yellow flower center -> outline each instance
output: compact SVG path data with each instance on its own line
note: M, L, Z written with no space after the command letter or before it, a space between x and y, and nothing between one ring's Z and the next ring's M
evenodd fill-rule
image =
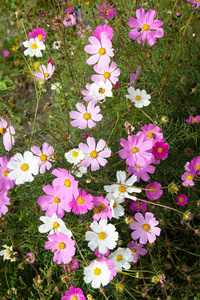
M159 152L157 153L162 153L163 152L163 148L159 147L157 151Z
M140 101L141 99L142 98L138 95L136 95L135 100Z
M194 117L193 122L197 122L197 118L195 118ZM200 0L199 0L199 1L200 1Z
M114 202L113 207L114 209L116 206L116 202Z
M80 196L77 200L78 205L79 204L83 204L85 202L83 198L81 197Z
M86 33L86 30L84 28L83 33Z
M121 261L122 260L122 256L121 255L117 255L116 258L117 261Z
M200 165L198 164L196 164L195 167L195 169L199 170L200 169Z
M54 198L54 203L59 203L60 201L61 200L57 197Z
M38 48L37 44L35 43L31 45L31 48L35 50L36 49Z
M143 227L144 230L147 231L150 229L149 225L148 224L144 224Z
M108 79L110 77L110 73L109 72L105 72L103 76L104 76L105 79Z
M144 24L142 27L142 28L144 31L148 31L149 29L149 25L148 24Z
M135 164L135 167L139 169L140 168L142 168L137 164Z
M90 154L90 157L95 158L99 155L98 154L96 151L92 151Z
M107 206L103 203L102 202L99 206L102 212L103 211L104 211L106 207Z
M120 192L123 193L127 190L126 189L124 186L120 186L119 189Z
M71 183L69 179L67 179L64 181L64 185L67 187L70 187L71 185Z
M98 235L99 239L104 240L106 238L106 234L104 232L100 232Z
M95 268L94 271L95 276L96 275L100 275L101 273L101 269L99 268Z
M59 249L61 249L61 250L66 248L66 247L65 243L61 242L58 244Z
M185 178L190 181L193 179L193 176L191 175L189 175Z
M40 157L41 162L42 161L46 161L47 160L47 156L44 154L43 153Z
M3 173L4 176L7 176L9 173L9 171L5 170Z
M153 193L155 190L156 189L152 186L149 188L149 192Z
M106 13L109 13L109 9L108 10L107 8Z
M73 157L77 157L78 156L78 152L77 151L73 151L72 155Z
M132 253L136 253L137 252L136 248L134 248L130 251L132 251Z
M100 94L104 94L105 93L105 89L101 88L100 87L98 91Z
M196 0L196 2L200 2L200 0Z
M83 116L83 117L85 120L89 120L91 117L90 113L85 113Z
M38 40L42 40L43 37L40 33L37 37L40 39Z
M146 135L150 138L153 138L153 134L154 133L150 132Z
M28 164L22 164L21 167L22 172L23 171L27 171L29 168Z
M49 77L49 73L44 73L44 77L46 78Z
M6 253L10 252L10 250L11 249L7 248L5 250Z
M137 153L138 152L138 148L134 147L133 146L132 151L133 153Z
M4 132L6 131L5 128L0 128L0 134L6 133Z
M53 229L55 229L59 227L60 226L57 222L53 222Z
M104 55L106 52L105 48L100 48L98 52L100 55Z
M141 205L140 203L136 203L136 205L138 208L142 206Z
M77 296L73 295L71 299L72 300L77 300L79 298Z
M180 202L183 202L184 201L183 197L181 197L177 200Z

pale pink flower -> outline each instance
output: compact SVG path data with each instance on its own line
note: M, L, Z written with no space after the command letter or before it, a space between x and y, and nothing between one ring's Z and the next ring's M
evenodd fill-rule
M0 134L4 135L3 136L3 143L6 151L10 151L14 145L15 144L15 140L13 136L15 134L15 130L13 126L8 126L8 122L5 119L1 118L0 119Z
M87 59L87 64L92 65L96 64L98 61L98 66L100 67L104 67L108 65L110 62L110 57L112 57L115 55L114 54L111 41L108 39L106 34L104 33L102 33L101 38L101 44L99 41L96 37L92 36L88 39L91 44L92 45L86 45L84 49L86 53L93 54L90 58Z
M119 79L118 78L119 74L120 76L120 69L116 69L117 67L117 65L113 60L110 65L110 66L108 65L104 67L99 67L97 63L97 65L94 65L94 70L97 74L98 73L100 74L98 75L95 74L91 76L92 81L97 82L102 81L102 80L106 82L109 81L113 84L116 84Z
M48 240L45 244L45 249L48 250L52 249L51 250L54 254L53 261L58 264L62 264L62 263L66 264L70 262L75 253L76 249L75 248L75 242L69 237L63 233L59 232L60 233L56 233L49 235L48 236L49 242Z
M192 173L194 175L200 175L200 156L196 156L198 157L194 157L191 161L188 166L188 172Z
M2 156L4 157L0 157L0 190L8 190L13 188L13 181L8 177L8 173L12 170L7 167L7 162L8 164L6 156Z
M181 178L183 181L182 185L185 186L189 186L187 185L191 186L194 186L195 184L193 181L194 175L190 174L192 173L185 172L181 177Z
M69 205L72 209L72 213L73 212L76 214L86 214L88 211L89 210L93 209L94 205L93 200L93 196L90 194L88 194L84 191L79 190L78 189L79 193L77 197L78 198L73 198L73 199L69 204Z
M144 133L147 139L151 139L154 140L154 143L158 141L159 140L160 142L163 138L163 134L159 131L161 131L161 128L152 124L146 125L145 123L145 125L141 127L142 132Z
M136 71L136 73L132 73L130 76L130 83L128 83L128 86L132 85L132 86L135 90L136 86L136 80L140 73L142 68L143 67L139 66Z
M91 85L92 84L88 83L86 85L86 90L82 90L81 92L85 97L83 99L88 102L89 101L94 101L94 103L97 103L97 99L93 94L91 90Z
M62 24L61 15L56 16L58 17L54 17L56 18L52 21L53 25L51 27L52 30L56 30L56 28L57 28Z
M115 13L117 10L117 8L112 6L105 3L103 3L103 6L100 6L98 7L99 11L98 13L101 15L101 19L108 19L108 20L116 16L116 13Z
M71 111L70 113L70 117L76 120L71 121L71 125L74 127L78 127L80 129L84 129L88 126L90 128L92 128L96 126L96 123L93 121L101 121L102 117L103 118L102 114L98 114L101 110L99 106L96 106L96 108L94 103L90 101L88 104L87 109L82 103L78 103L77 102L76 107L79 112L75 111Z
M43 174L52 167L51 161L52 163L53 161L52 156L54 152L54 148L51 146L46 142L44 142L42 148L42 152L39 147L35 146L33 146L32 145L31 150L38 158L38 164L40 168L40 173Z
M45 42L45 38L47 34L44 30L43 28L36 28L34 29L30 32L28 36L29 36L29 39L33 38L34 39L37 37L41 42Z
M31 252L29 253L27 253L26 256L30 264L34 263L35 261L35 255ZM26 261L27 261L27 260L26 259Z
M145 255L147 252L147 250L143 248L143 244L138 244L138 243L134 241L130 241L132 242L128 244L128 248L132 251L133 258L133 262L136 263L137 263L138 259L140 256L141 255Z
M114 37L113 30L109 25L103 24L105 25L101 25L96 28L93 32L93 36L97 38L99 41L100 43L101 41L101 35L103 32L108 36L106 37L110 40L112 40L113 35Z
M86 38L86 34L90 33L91 31L89 24L86 28L82 27L79 27L79 31L75 33L78 34L80 35L80 37Z
M142 244L146 244L148 240L150 244L151 243L152 243L156 240L156 236L159 236L161 231L161 229L157 227L156 226L160 223L155 219L153 214L149 212L147 212L145 213L145 217L140 213L136 213L134 217L136 221L134 221L130 224L130 228L134 230L131 235L133 239L137 239L140 238L139 242Z
M72 26L76 24L76 17L75 13L71 14L66 14L64 19L63 22L64 26L69 27L67 26Z
M34 75L35 79L39 80L40 81L48 80L48 79L52 77L53 72L55 71L55 67L49 62L47 66L47 68L45 65L41 65L40 68L39 66L40 72L38 71L34 71Z
M188 2L193 3L192 7L195 7L192 9L196 9L200 7L200 1L198 0L187 0ZM197 5L196 6L196 7L193 6Z
M109 204L111 203L108 200L102 196L98 196L100 197L93 197L93 201L94 205L95 206L93 210L95 214L93 215L93 219L94 221L98 221L100 219L106 219L107 221L108 217L111 221L112 215L112 211Z
M86 300L86 299L83 294L83 292L80 288L76 288L73 286L71 286L69 290L70 291L65 291L65 295L61 297L61 300Z
M188 120L187 118L186 121L188 124L196 124L200 122L200 116L198 115L194 117L192 116L190 116Z
M7 196L7 190L3 190L1 191L0 192L0 216L1 218L2 214L5 215L8 211L8 209L6 205L11 205L10 200Z
M105 166L107 162L106 158L111 156L111 150L104 150L106 144L104 140L102 139L100 139L96 146L94 138L90 137L88 137L87 140L87 145L83 143L80 143L79 145L79 149L83 151L84 153L88 154L88 158L87 156L81 163L82 166L87 168L90 164L91 166L91 171L95 171L99 169L101 167L98 165Z
M160 198L163 193L163 190L160 188L162 188L161 184L157 182L153 182L153 183L147 185L145 189L146 197L147 195L148 199L152 200L156 200Z
M128 25L133 28L129 33L129 37L133 39L133 40L137 39L138 43L142 43L144 47L145 41L146 39L149 46L153 46L156 42L156 38L160 38L164 35L164 31L162 28L158 28L163 25L163 21L158 20L158 19L154 20L154 19L157 15L158 14L154 11L156 10L150 9L145 15L145 11L144 8L141 8L136 10L136 15L137 19L131 17L129 21Z
M188 200L187 196L183 194L179 194L177 197L177 204L181 206L185 206L187 204L187 200Z
M150 177L148 173L153 174L155 171L155 167L149 164L152 163L152 160L149 161L147 161L145 165L141 166L141 165L136 164L133 166L129 166L127 169L128 174L135 174L133 175L137 176L137 182L141 181L140 180L140 178L145 181L147 181L151 178Z

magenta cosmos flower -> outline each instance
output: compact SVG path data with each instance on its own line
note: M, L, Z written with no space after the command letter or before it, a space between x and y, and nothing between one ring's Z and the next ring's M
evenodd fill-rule
M79 269L78 261L76 259L72 259L70 263L63 265L64 272L65 271L67 272L70 273L78 269Z
M116 84L119 79L118 78L119 74L120 76L120 68L116 69L117 67L117 65L113 60L110 65L110 66L108 65L104 67L98 67L98 64L94 66L94 70L97 74L98 73L100 74L98 75L95 74L91 76L92 81L97 82L104 80L106 84L108 80L109 81L113 84Z
M51 185L47 185L43 187L43 191L48 195L44 195L39 197L37 202L40 206L42 211L46 211L45 215L49 217L52 217L54 213L60 218L64 217L65 211L70 212L71 208L69 207L68 202L65 198L64 195L58 196L58 191L59 193L60 189L52 186Z
M145 255L147 252L147 250L143 248L143 244L138 244L138 243L134 241L130 241L132 242L128 244L128 248L132 251L133 258L133 262L136 263L137 263L138 259L140 256L141 255Z
M70 291L65 291L65 295L61 297L61 300L86 300L86 299L83 294L83 292L80 288L76 288L73 286L71 286L69 290Z
M13 182L8 176L8 175L11 170L12 169L7 168L7 162L8 164L6 156L3 157L0 157L0 190L8 190L13 188Z
M35 28L37 29L33 29L33 31L29 33L29 39L33 38L34 40L37 36L41 42L45 42L45 38L47 34L44 30L43 28Z
M5 119L1 118L0 119L0 134L4 135L3 136L3 143L6 151L10 151L15 143L15 141L13 135L15 134L15 130L13 126L8 126L7 128L8 123Z
M88 212L88 210L89 210L93 209L94 205L93 200L93 196L90 194L88 194L84 191L79 190L79 195L70 202L69 205L72 209L72 211L76 214L84 214Z
M141 166L137 164L134 165L136 166L129 166L127 169L128 174L135 174L133 175L137 176L137 182L141 181L140 180L140 178L145 181L147 181L151 178L150 177L148 173L153 174L155 171L155 167L149 164L153 161L151 160L149 161L147 161L145 165Z
M49 62L47 67L47 69L45 65L41 65L40 68L39 66L40 72L34 71L34 75L35 79L39 80L40 81L48 80L52 75L55 70L55 67L51 64L53 63Z
M0 192L0 217L3 215L1 214L5 215L7 213L8 209L6 205L11 205L10 200L7 196L7 190L3 190L1 191Z
M55 233L51 235L48 235L49 242L48 240L45 244L45 249L47 250L51 249L52 253L53 251L54 253L53 261L58 264L62 264L62 263L66 264L70 262L75 253L76 249L75 248L75 241L74 241L69 237L63 233L59 232L60 233Z
M9 52L8 50L3 50L1 53L2 56L4 57L8 57L10 53Z
M101 19L105 19L107 18L108 20L116 16L116 13L114 13L118 10L117 9L116 7L112 7L112 6L105 3L103 3L103 6L100 6L98 7L99 11L98 13L101 15Z
M156 240L156 236L159 236L161 231L161 229L157 227L156 226L160 223L155 219L153 214L149 212L147 212L145 213L145 217L140 213L136 213L134 217L136 221L132 221L134 222L130 224L130 228L134 230L135 230L131 235L133 239L137 239L140 238L139 242L142 244L146 244L148 240L150 244L151 243L152 243Z
M195 7L192 9L196 9L200 7L200 1L198 0L187 0L188 2L193 3L192 7ZM193 6L197 5L196 6L196 7Z
M188 120L187 118L186 121L188 124L195 124L200 122L200 117L198 114L196 117L190 116Z
M193 181L194 176L190 173L186 172L181 176L181 178L183 181L182 185L184 186L188 186L188 185L190 186L194 186L195 184Z
M84 49L86 53L93 54L92 56L87 59L87 64L92 65L96 64L98 61L98 66L101 67L106 67L110 62L110 57L112 57L115 55L114 54L111 41L108 39L106 34L104 33L102 33L101 38L101 44L99 41L96 37L92 36L88 38L88 39L91 44L92 45L86 45Z
M181 206L185 206L187 204L187 200L188 200L187 196L183 194L179 194L177 197L177 204Z
M76 120L71 121L71 125L74 127L78 127L80 129L84 129L88 126L90 128L92 128L96 126L96 123L93 121L101 121L102 117L103 118L102 114L98 114L101 110L99 106L96 106L96 108L94 103L90 101L88 104L87 109L82 103L78 103L77 102L76 107L79 112L75 111L71 111L70 113L70 117Z
M93 36L96 37L101 43L101 34L104 33L106 34L108 39L111 40L112 40L113 35L114 37L113 30L109 25L104 25L106 24L102 25L101 25L96 28L93 32Z
M51 161L52 163L53 161L52 156L54 152L54 148L51 146L46 142L44 142L42 148L42 152L39 147L35 146L33 146L32 145L31 150L37 157L38 155L38 164L40 168L40 173L43 174L52 167Z
M154 9L150 9L145 15L145 10L142 8L136 10L136 15L137 19L132 17L130 19L128 25L133 28L129 33L129 37L136 41L137 38L138 43L142 43L144 47L145 41L146 39L148 44L150 47L156 43L156 38L160 38L164 35L164 31L162 28L158 28L163 25L163 21L158 20L154 20L157 14Z
M99 169L101 167L98 165L105 166L107 162L106 158L111 156L111 150L104 150L104 149L106 145L105 141L102 139L100 139L96 146L94 138L90 137L88 137L87 140L87 145L83 143L80 143L79 145L79 149L83 151L84 153L88 154L88 157L84 159L81 163L82 166L86 168L90 165L91 165L91 171L95 171Z
M148 199L152 200L156 200L163 194L163 190L160 188L162 188L161 184L157 182L153 182L153 183L147 185L146 188L145 192L147 197L148 197Z
M138 201L132 201L130 205L130 209L134 212L139 212L141 209L144 213L147 209L147 204L149 203L145 202L141 202L137 200Z
M188 168L189 172L193 174L194 175L200 175L200 156L196 156L198 157L194 157L188 165Z
M122 138L120 143L123 148L125 149L119 150L119 156L124 159L126 159L126 163L130 166L135 166L135 164L142 166L146 164L146 161L151 160L152 156L152 153L150 152L152 148L152 141L150 140L146 140L145 136L142 132L138 132L137 135L128 136L128 141Z
M164 160L166 159L168 155L169 147L168 143L165 143L161 141L162 142L156 142L153 147L152 150L152 154L157 158L155 159L160 159Z

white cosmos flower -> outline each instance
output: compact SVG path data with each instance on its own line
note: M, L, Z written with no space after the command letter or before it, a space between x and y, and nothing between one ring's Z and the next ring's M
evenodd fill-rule
M112 216L117 219L120 219L118 218L124 215L124 209L120 204L124 202L124 198L123 197L119 198L114 197L112 193L108 193L106 198L110 201L110 205L112 213Z
M60 48L61 41L54 41L53 46L52 44L53 49L57 49L56 50Z
M106 97L111 97L113 96L112 91L112 85L110 81L106 81L108 82L106 83L103 81L98 81L100 82L92 83L90 86L90 95L93 95L98 101L106 99L104 98Z
M77 148L78 149L71 149L69 152L65 153L65 157L69 163L73 163L75 165L79 164L84 158L85 160L85 154L81 150Z
M58 83L51 84L51 90L56 90L56 92L60 93L61 89L60 91L61 87L61 84L57 82Z
M118 271L122 271L122 268L126 269L130 269L131 266L129 262L133 262L133 256L131 250L128 248L121 248L119 247L118 249L109 255L109 258L113 261L115 265L115 269Z
M131 101L135 103L135 107L140 108L142 108L144 106L148 106L150 103L149 99L151 99L151 96L148 94L147 94L145 90L139 91L141 90L137 89L135 90L132 86L128 88L128 91L129 95L126 95L126 98L130 99Z
M140 193L141 191L141 189L134 187L131 186L137 181L137 177L134 175L132 175L127 181L126 178L126 172L124 171L117 171L116 175L117 177L117 184L109 185L105 185L104 188L107 193L109 193L107 196L108 198L114 196L112 197L119 198L124 198L122 199L128 198L136 201L137 200L136 197L130 195L130 194L135 193ZM114 195L109 195L110 193Z
M8 162L7 167L13 171L10 171L8 175L9 179L13 180L17 180L15 182L17 185L22 184L26 182L31 182L35 179L32 175L37 175L39 170L38 162L38 158L37 157L33 155L33 153L29 151L25 151L24 153L24 157L19 153L15 154L13 158L15 159L13 160Z
M72 235L72 232L68 229L67 228L65 224L62 220L63 219L58 218L56 214L54 213L52 217L45 216L41 216L40 219L44 224L40 225L38 229L40 233L44 233L49 232L49 234L57 233L61 232L65 234L69 237L73 236Z
M109 283L110 279L111 272L108 267L105 261L102 262L94 261L89 266L84 268L84 280L87 284L91 282L92 287L95 288L100 288L101 284L103 286L105 286Z
M10 246L10 247L5 244L6 245L1 246L6 249L0 251L0 256L3 256L3 260L9 259L9 255L11 254L12 250L12 246Z
M71 173L73 173L76 177L81 178L83 174L86 174L87 172L87 168L83 167L80 163L76 165L75 165L73 169L72 168Z
M99 222L95 221L91 223L90 227L93 231L87 231L85 237L86 241L89 241L88 245L93 252L98 246L98 251L102 254L106 253L108 249L114 249L116 246L116 242L118 239L119 234L116 230L115 226L111 224L107 224L107 220L103 219L102 218Z
M24 47L29 48L25 50L24 53L25 56L30 55L31 57L35 56L38 57L42 57L42 55L41 50L45 50L45 45L44 43L40 41L38 37L34 38L36 39L32 38L28 41L23 42Z

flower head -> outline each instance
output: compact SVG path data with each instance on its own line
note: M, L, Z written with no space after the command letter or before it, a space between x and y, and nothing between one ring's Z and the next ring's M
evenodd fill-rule
M101 25L96 28L93 32L93 36L97 38L99 41L100 43L101 41L101 37L102 33L105 33L106 34L108 39L111 40L112 40L113 35L114 37L113 30L109 25L103 24L105 25Z
M187 0L188 2L193 3L192 7L195 7L192 9L196 9L200 7L200 1L198 0ZM196 7L193 6L197 5L196 6Z
M187 204L187 200L188 200L187 196L186 196L183 194L179 194L177 197L177 204L181 206L185 206Z
M140 91L139 89L135 90L132 86L128 88L128 95L125 97L129 99L132 100L130 101L135 103L135 107L140 108L142 108L144 106L148 106L150 103L149 99L151 99L151 96L147 94L145 90Z
M131 251L133 256L133 262L136 263L137 263L138 259L140 256L141 255L145 255L147 252L147 250L143 248L143 245L138 243L134 241L132 241L129 245L128 243L128 247Z
M94 205L93 200L93 196L90 194L88 194L84 191L79 190L79 193L77 197L72 200L69 204L69 205L72 209L72 213L73 212L76 214L84 214L88 212L88 210L89 210L93 209Z
M94 213L93 219L94 221L98 221L100 219L106 219L107 221L108 217L110 219L112 218L112 214L111 209L109 205L109 201L105 198L101 196L97 197L93 197L93 201L94 205L95 206L93 210L95 214Z
M40 72L34 71L34 75L35 79L36 79L40 81L44 81L50 79L52 75L55 70L55 68L50 62L49 64L48 62L47 69L45 65L41 65L39 68Z
M127 270L131 268L130 262L134 261L133 260L133 258L131 250L128 248L122 248L120 247L108 256L110 257L108 258L112 259L115 265L115 269L118 271L122 271L122 267L123 268Z
M181 178L183 181L182 185L185 186L194 186L195 184L193 180L194 176L193 174L186 172L181 176Z
M117 10L117 8L112 6L105 3L103 3L103 6L100 6L98 7L99 11L98 13L101 15L101 19L108 19L108 20L116 16L116 13L115 13Z
M7 190L3 190L1 191L0 192L0 217L3 215L1 214L5 215L7 213L8 209L6 205L11 205L10 200L7 196Z
M160 188L162 188L161 184L157 182L153 182L153 183L147 185L146 188L145 192L148 198L148 199L152 200L156 200L163 194L163 190Z
M112 84L108 79L106 82L103 80L99 81L98 81L91 84L89 88L89 95L94 103L98 102L102 103L106 100L103 100L107 97L111 97L113 96L112 91Z
M86 38L86 34L90 33L91 31L90 27L88 24L86 28L84 27L79 27L79 31L77 32L76 33L76 34L80 34L81 37Z
M104 261L97 261L97 260L90 263L89 266L84 268L84 281L88 284L90 282L93 288L100 288L101 284L103 286L105 286L110 282L111 272L106 262Z
M196 124L200 122L200 116L198 115L194 117L192 116L190 116L188 120L187 118L186 121L188 124Z
M8 164L6 156L2 156L4 157L0 157L0 190L8 190L13 188L13 182L8 176L8 175L11 170L11 169L8 168L7 165Z
M25 56L30 55L31 57L35 56L38 57L42 57L42 55L41 50L45 50L45 46L43 42L42 41L41 42L37 36L36 38L32 38L28 41L23 42L24 47L29 48L25 50L24 53Z
M94 69L96 73L99 73L99 75L92 75L91 78L95 83L100 81L104 81L106 84L109 80L112 84L116 84L118 80L118 76L120 75L120 69L116 69L117 65L113 60L110 65L110 66L108 65L103 68L102 67L98 67L98 64L94 66Z
M37 38L40 40L38 41L45 42L45 38L47 34L44 30L43 28L36 28L32 30L29 34L29 39L33 39Z
M67 272L70 273L78 269L79 269L78 261L76 259L72 259L70 263L63 265L63 269Z
M140 66L139 66L136 71L136 73L132 73L130 76L130 84L129 82L128 86L132 85L132 86L135 90L136 84L136 80L138 77L141 71L142 67Z
M0 251L0 256L3 256L3 260L5 260L9 259L9 255L11 254L13 250L12 251L12 246L8 247L10 246L5 245L1 246L6 249Z
M10 53L8 50L3 50L1 53L2 56L4 57L8 57Z
M164 160L166 159L168 155L169 147L168 143L165 143L161 141L155 143L152 149L152 154L157 158L155 159L160 159Z
M0 136L2 133L3 137L3 143L6 151L10 151L11 150L13 145L15 144L15 140L13 136L15 133L14 127L12 126L8 126L7 128L8 123L5 119L1 118L0 119Z
M71 286L69 290L70 291L65 291L65 295L61 297L61 300L86 300L86 299L83 294L83 292L80 288L76 288L73 286Z
M41 216L40 219L44 224L40 225L38 229L38 230L40 233L44 233L49 232L49 234L57 233L61 232L65 234L69 237L73 236L72 235L72 232L68 229L67 228L65 224L56 214L57 213L53 213L52 217L45 216Z
M141 202L137 200L138 201L132 201L130 205L130 209L134 212L139 212L141 209L144 213L147 209L147 204L149 203L145 202L141 201L143 202Z
M27 260L24 261L27 261L31 264L35 262L35 255L31 252L29 253L27 253L26 256Z
M51 161L52 162L55 160L51 158L54 152L54 148L51 146L46 142L44 142L42 148L42 152L39 147L35 146L33 146L32 145L31 150L38 158L38 165L40 168L40 173L43 174L52 167Z

